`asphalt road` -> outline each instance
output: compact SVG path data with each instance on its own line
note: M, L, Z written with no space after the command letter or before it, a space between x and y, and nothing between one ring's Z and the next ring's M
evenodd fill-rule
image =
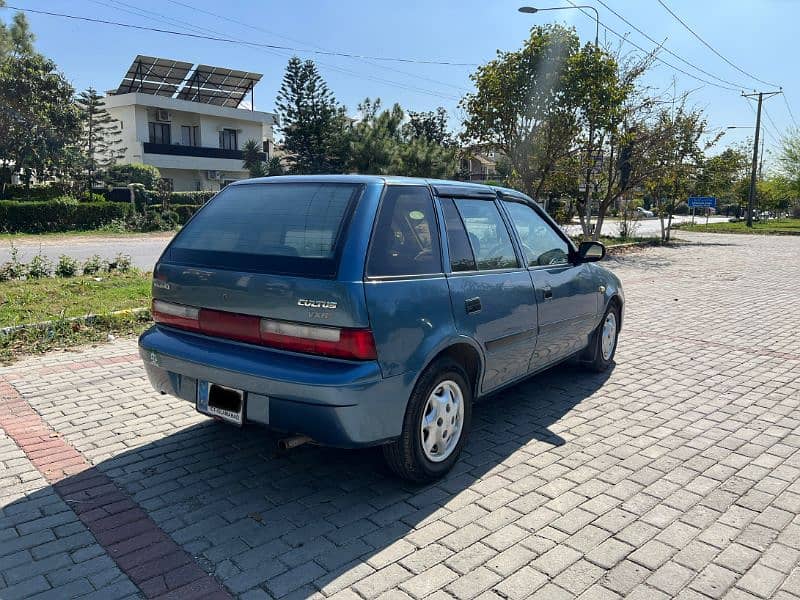
M52 236L25 236L13 241L13 245L18 249L19 260L28 261L39 252L55 263L60 255L65 254L82 261L96 254L105 259L114 258L119 252L130 256L135 267L150 271L174 233L170 233L110 236L80 235ZM0 244L0 265L10 259L12 242L3 240Z
M12 242L18 249L20 260L27 261L40 252L55 263L60 255L65 254L82 261L96 254L105 259L112 258L119 253L130 255L134 265L141 269L150 270L173 235L172 233L156 233L136 235L99 235L31 236L22 236ZM658 219L645 219L637 222L634 235L645 237L657 237L660 233L660 223ZM0 241L0 265L9 259L12 241ZM618 235L618 221L608 220L603 225L603 234L614 236ZM580 225L574 224L567 227L569 234L576 234L580 232ZM727 217L711 217L709 222L727 221ZM674 217L677 222L691 220L691 217ZM704 222L698 217L697 222Z

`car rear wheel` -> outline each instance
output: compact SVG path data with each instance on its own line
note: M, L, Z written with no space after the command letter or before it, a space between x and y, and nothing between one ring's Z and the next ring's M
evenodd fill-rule
M612 302L606 311L597 329L592 337L591 345L595 346L588 349L591 350L590 359L587 363L590 369L599 372L606 371L611 365L613 361L617 346L619 330L620 312L616 304Z
M389 468L402 478L417 482L431 481L441 477L451 469L456 462L466 440L471 421L472 393L466 374L460 365L450 360L445 359L434 362L421 376L410 397L400 438L382 448Z

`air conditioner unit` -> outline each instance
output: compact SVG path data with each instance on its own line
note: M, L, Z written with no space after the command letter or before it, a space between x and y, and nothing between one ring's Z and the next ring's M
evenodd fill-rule
M159 109L156 112L156 121L163 122L169 122L171 119L170 114L167 110Z
M220 179L221 175L220 171L218 170L208 170L207 173L207 178L211 180L216 180Z

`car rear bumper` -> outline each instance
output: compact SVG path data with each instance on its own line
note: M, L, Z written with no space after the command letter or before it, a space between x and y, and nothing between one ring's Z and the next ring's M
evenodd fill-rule
M399 436L412 381L409 374L383 379L377 361L356 362L305 356L192 333L158 325L146 331L139 339L139 352L151 383L156 391L172 395L194 403L197 397L197 381L203 380L246 391L245 422L265 425L275 430L293 434L303 434L322 444L348 448L378 444Z

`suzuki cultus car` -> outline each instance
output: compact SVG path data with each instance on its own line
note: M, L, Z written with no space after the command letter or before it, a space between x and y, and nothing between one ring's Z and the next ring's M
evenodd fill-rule
M154 269L152 314L156 324L142 335L138 346L154 389L192 402L201 413L238 425L259 424L287 434L287 446L306 441L347 448L381 445L389 465L400 476L420 482L440 477L454 465L468 436L473 401L574 356L594 370L605 370L613 361L623 316L623 294L618 277L593 263L604 257L605 247L594 241L576 246L530 198L513 190L466 183L376 176L299 176L253 179L229 185L200 210L168 245Z

